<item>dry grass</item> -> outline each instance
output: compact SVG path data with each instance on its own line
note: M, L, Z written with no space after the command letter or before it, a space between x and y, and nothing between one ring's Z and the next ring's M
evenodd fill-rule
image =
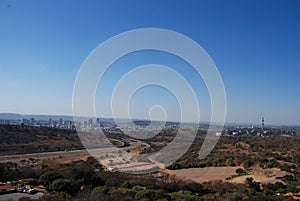
M261 182L275 179L275 173L280 170L276 168L269 169L255 168L254 168L252 172L249 174L241 176L237 176L230 180L226 180L227 177L232 177L230 176L236 175L236 169L240 168L242 167L209 167L205 168L195 168L176 170L165 170L162 172L175 175L183 179L189 179L200 183L208 181L219 180L221 180L233 183L244 183L246 179L247 178L251 177L257 182ZM274 174L267 174L267 172L271 172Z
M229 182L236 183L244 183L246 179L247 178L252 177L254 181L259 182L267 181L276 179L275 178L275 173L281 170L277 168L261 169L263 168L254 168L253 172L250 174L233 178L232 180L229 180ZM272 172L274 174L265 174L268 172Z
M226 178L231 176L236 175L236 169L241 168L239 167L208 167L204 168L194 168L175 170L170 170L170 174L173 174L180 178L185 179L189 179L200 183L208 181L217 180L221 180L225 181Z
M79 151L75 151L63 152L65 151L57 152L35 153L36 154L24 154L14 155L0 156L0 162L8 162L21 163L22 160L29 160L29 158L32 158L36 160L48 162L50 161L54 163L66 163L78 160L85 160L91 155L85 150L77 150Z

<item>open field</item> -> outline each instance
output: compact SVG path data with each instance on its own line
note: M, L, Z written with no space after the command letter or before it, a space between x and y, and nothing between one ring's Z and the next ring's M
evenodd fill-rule
M170 170L169 173L183 179L189 179L200 183L213 180L224 180L224 182L226 178L231 176L236 175L236 169L241 168L239 167L207 167L205 168L194 168L175 170Z
M227 181L234 183L244 183L246 179L247 178L252 177L254 181L259 182L275 180L275 173L281 170L277 168L268 168L266 169L256 169L249 174L241 176L236 177Z
M228 180L229 182L234 183L244 183L246 179L247 178L252 177L255 182L259 182L268 181L275 180L275 176L269 177L265 175L261 175L251 174L249 175L245 175L233 178L232 180Z
M249 174L240 176L237 176L232 179L228 180L225 179L230 176L237 175L235 170L241 167L207 167L205 168L194 168L175 170L163 170L164 173L169 173L167 174L175 175L180 178L184 179L188 179L201 183L214 180L221 180L232 183L244 183L246 179L247 178L252 177L254 181L259 182L261 182L275 180L275 173L281 170L277 168L270 168L266 169L256 168Z

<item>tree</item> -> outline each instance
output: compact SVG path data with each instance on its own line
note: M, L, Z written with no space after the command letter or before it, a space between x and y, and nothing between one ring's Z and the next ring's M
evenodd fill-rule
M24 183L27 185L33 186L37 186L41 183L36 179L32 179L28 180Z
M153 200L163 199L167 197L166 196L163 191L159 190L144 189L146 190L142 190L136 193L135 198L138 200L152 201Z
M49 186L50 183L57 179L62 178L62 175L60 173L53 171L48 171L50 172L45 172L45 173L41 175L39 179L41 183L45 186Z
M185 201L193 201L200 200L200 198L192 194L193 193L189 191L185 191L181 190L180 191L171 193L171 201L180 201L184 200Z
M236 168L236 174L240 176L245 174L245 172L242 168L238 168L237 170Z
M245 184L250 188L254 190L255 192L259 192L260 191L260 187L259 183L254 181L252 177L248 178L246 178Z
M80 185L83 182L80 180L78 181L70 179L55 179L49 186L49 190L52 191L63 192L67 193L71 195L75 195L79 189Z
M72 199L72 198L69 194L62 192L54 192L50 194L46 194L39 198L38 201L71 201Z
M203 195L205 192L204 188L203 187L200 183L198 183L191 181L181 181L179 187L182 190L189 191L195 194L199 195Z
M91 193L92 195L95 194L107 195L109 191L109 187L105 186L97 186L99 187L95 187L92 191Z

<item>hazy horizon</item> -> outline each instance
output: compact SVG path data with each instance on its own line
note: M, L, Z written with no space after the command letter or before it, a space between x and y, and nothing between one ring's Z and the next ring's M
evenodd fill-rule
M33 114L5 113L1 113L0 111L0 118L1 120L1 115L5 114L10 115L20 115L24 117L29 116L29 117L34 116L57 117L57 119L58 119L62 117L68 117L73 118L73 116L72 115L60 114ZM259 119L255 122L237 122L239 121L234 122L230 122L226 121L224 125L236 125L240 126L244 125L251 126L261 126L261 119ZM298 126L296 127L300 126L300 124L295 124L291 123L287 124L276 124L268 123L269 122L265 123L265 126ZM80 116L80 118L87 119L85 120L92 119L100 118L107 119L115 119L112 117L104 117L102 116L94 117ZM118 119L129 120L127 121L134 120L147 121L151 121L151 119L139 118L125 119L127 118L116 118ZM194 124L198 124L195 122L181 122L169 120L167 120L167 122L181 123ZM208 120L203 120L198 123L202 124L217 123L219 122L211 122ZM156 121L161 121L163 120L155 119L153 120ZM38 120L40 119L35 119ZM47 120L49 119L44 119Z

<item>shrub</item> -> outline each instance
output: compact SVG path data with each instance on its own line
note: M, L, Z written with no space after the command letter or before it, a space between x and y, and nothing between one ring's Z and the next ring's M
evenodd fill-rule
M72 198L69 194L62 192L54 192L50 194L46 194L39 198L38 201L71 201L72 199Z
M79 189L80 185L82 182L81 180L75 181L77 180L67 179L55 179L49 186L49 190L52 191L63 192L67 193L71 195L75 195Z

